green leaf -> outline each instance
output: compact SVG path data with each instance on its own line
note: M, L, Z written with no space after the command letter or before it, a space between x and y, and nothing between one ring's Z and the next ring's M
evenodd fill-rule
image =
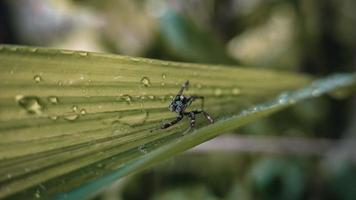
M0 100L0 198L7 197L17 199L42 197L47 198L53 197L75 199L87 197L111 182L130 173L138 171L223 133L280 110L305 98L314 97L341 87L349 86L355 82L355 76L349 74L339 75L315 82L310 86L292 93L284 93L272 102L258 105L258 103L267 102L282 92L289 91L306 86L312 80L305 75L276 71L257 70L227 67L177 63L146 59L104 54L12 46L0 46L1 87ZM182 83L187 80L191 82L190 88L185 94L193 94L205 96L205 108L218 122L208 126L201 116L196 131L183 135L189 124L188 119L166 130L158 130L162 121L175 119L175 114L168 111L167 107L171 97L177 93ZM192 103L192 109L200 107L199 103Z
M190 60L195 62L206 63L232 64L236 64L237 62L227 54L226 49L223 44L218 38L213 36L210 31L205 30L201 30L197 27L183 15L173 10L168 10L159 18L161 33L164 43L172 53L178 57L186 60Z

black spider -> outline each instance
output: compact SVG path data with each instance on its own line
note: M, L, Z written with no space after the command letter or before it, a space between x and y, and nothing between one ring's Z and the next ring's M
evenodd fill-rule
M181 120L182 120L184 116L188 116L190 119L190 126L186 132L190 131L195 125L195 115L198 114L203 113L204 115L210 123L214 123L214 121L211 117L207 112L203 110L204 104L204 97L202 96L185 96L182 94L184 89L188 88L189 83L188 79L182 86L182 87L175 97L173 99L170 105L169 104L169 109L171 112L175 112L179 114L178 115L176 119L170 122L162 124L161 129L165 129L175 124ZM189 112L185 112L185 110L195 99L201 99L202 101L201 109L195 110Z

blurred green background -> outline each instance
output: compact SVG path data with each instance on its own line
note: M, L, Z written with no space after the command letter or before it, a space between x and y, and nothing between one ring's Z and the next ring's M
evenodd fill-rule
M175 0L106 0L102 1L86 0L23 0L11 1L0 1L0 43L27 45L111 53L160 59L164 60L224 65L285 70L307 73L317 77L337 72L354 72L356 67L356 1L350 0L190 0L183 1ZM306 101L284 111L206 143L188 152L141 173L127 177L108 187L93 198L105 200L112 199L246 199L356 199L356 102L355 95L349 96L342 93L337 94Z

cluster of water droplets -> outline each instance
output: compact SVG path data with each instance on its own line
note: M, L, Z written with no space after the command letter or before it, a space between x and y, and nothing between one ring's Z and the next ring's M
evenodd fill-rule
M83 116L87 114L87 111L83 108L79 109L79 107L77 105L73 105L71 108L71 112L65 113L63 116L63 118L69 121L73 121L77 120L80 116Z
M29 114L36 115L45 116L44 112L48 107L50 105L57 105L59 102L59 98L56 96L48 96L47 98L43 98L36 96L15 95L15 99L16 103L24 110ZM78 106L74 105L73 107L72 105L71 111L64 114L63 113L63 118L69 121L73 121L77 119L81 116L87 115L87 111L83 108L79 109ZM48 118L52 120L56 120L58 119L58 115L49 115Z

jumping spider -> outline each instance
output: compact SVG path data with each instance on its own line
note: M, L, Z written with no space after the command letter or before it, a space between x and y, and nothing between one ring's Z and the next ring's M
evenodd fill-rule
M175 124L181 120L182 120L184 116L186 116L190 118L190 126L187 130L186 132L190 131L195 125L195 115L198 114L203 113L203 114L210 123L214 123L214 121L210 115L205 111L203 110L204 104L204 97L202 96L185 96L182 94L184 90L188 88L189 83L188 79L182 86L178 93L177 94L173 99L170 105L169 106L169 110L172 112L176 112L178 115L176 119L172 121L161 125L161 129L165 129ZM199 109L188 112L185 111L186 108L191 105L192 102L196 100L197 99L201 99L202 103L201 105L201 109Z

